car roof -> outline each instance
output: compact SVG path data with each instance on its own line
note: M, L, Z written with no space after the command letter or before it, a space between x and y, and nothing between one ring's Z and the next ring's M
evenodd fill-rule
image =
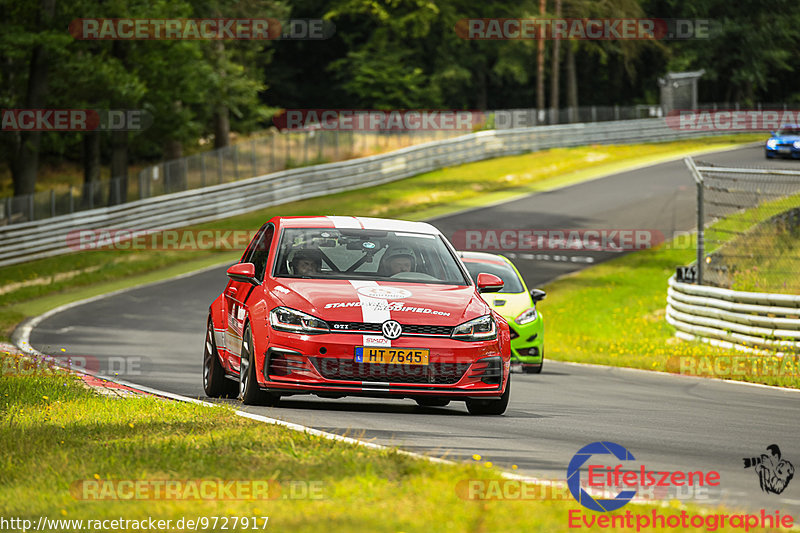
M366 217L342 216L292 216L290 217L274 217L271 221L280 223L281 227L296 228L323 228L346 229L360 229L390 231L403 231L438 235L442 233L429 223Z

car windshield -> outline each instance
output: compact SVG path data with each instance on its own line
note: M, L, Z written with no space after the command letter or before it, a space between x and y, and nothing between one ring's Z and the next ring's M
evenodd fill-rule
M800 127L796 126L784 126L779 130L778 135L781 136L800 136Z
M504 264L495 263L470 261L465 259L464 262L470 275L475 283L477 283L477 277L479 273L486 273L493 274L501 278L504 283L503 289L498 292L504 293L520 293L524 291L523 287L515 271L510 265L503 263Z
M357 229L303 228L288 228L283 230L274 269L274 276L319 279L340 279L434 283L458 285L470 285L441 236L421 233Z

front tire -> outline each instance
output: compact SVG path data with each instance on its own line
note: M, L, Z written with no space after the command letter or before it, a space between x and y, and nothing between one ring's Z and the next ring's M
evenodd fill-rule
M236 397L238 390L234 381L226 378L224 369L221 364L215 342L212 319L209 316L205 342L203 362L203 380L204 392L208 397L219 398L232 398Z
M470 399L466 400L466 406L470 414L475 415L502 415L506 410L510 398L511 380L511 376L509 373L508 381L505 392L499 399Z
M256 367L253 346L251 329L249 323L244 328L241 353L239 378L239 399L246 405L275 405L280 397L261 390L258 384L256 373Z

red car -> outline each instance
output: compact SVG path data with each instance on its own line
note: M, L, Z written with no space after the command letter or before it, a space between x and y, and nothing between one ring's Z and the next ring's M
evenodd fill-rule
M485 303L478 292L500 291L504 283L497 276L481 273L475 286L451 244L437 229L427 223L352 217L320 216L312 217L275 217L261 227L238 262L227 270L229 281L223 293L212 303L209 314L203 368L204 393L212 397L238 397L246 404L275 405L282 396L313 394L327 398L358 396L414 399L421 406L445 406L452 400L464 400L470 413L500 415L506 410L510 392L510 340L508 323Z

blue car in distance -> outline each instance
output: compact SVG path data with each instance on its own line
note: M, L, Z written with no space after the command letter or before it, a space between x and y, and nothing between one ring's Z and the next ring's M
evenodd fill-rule
M784 157L800 158L800 125L796 124L785 124L776 132L772 132L771 138L766 142L765 149L765 154L766 158Z

